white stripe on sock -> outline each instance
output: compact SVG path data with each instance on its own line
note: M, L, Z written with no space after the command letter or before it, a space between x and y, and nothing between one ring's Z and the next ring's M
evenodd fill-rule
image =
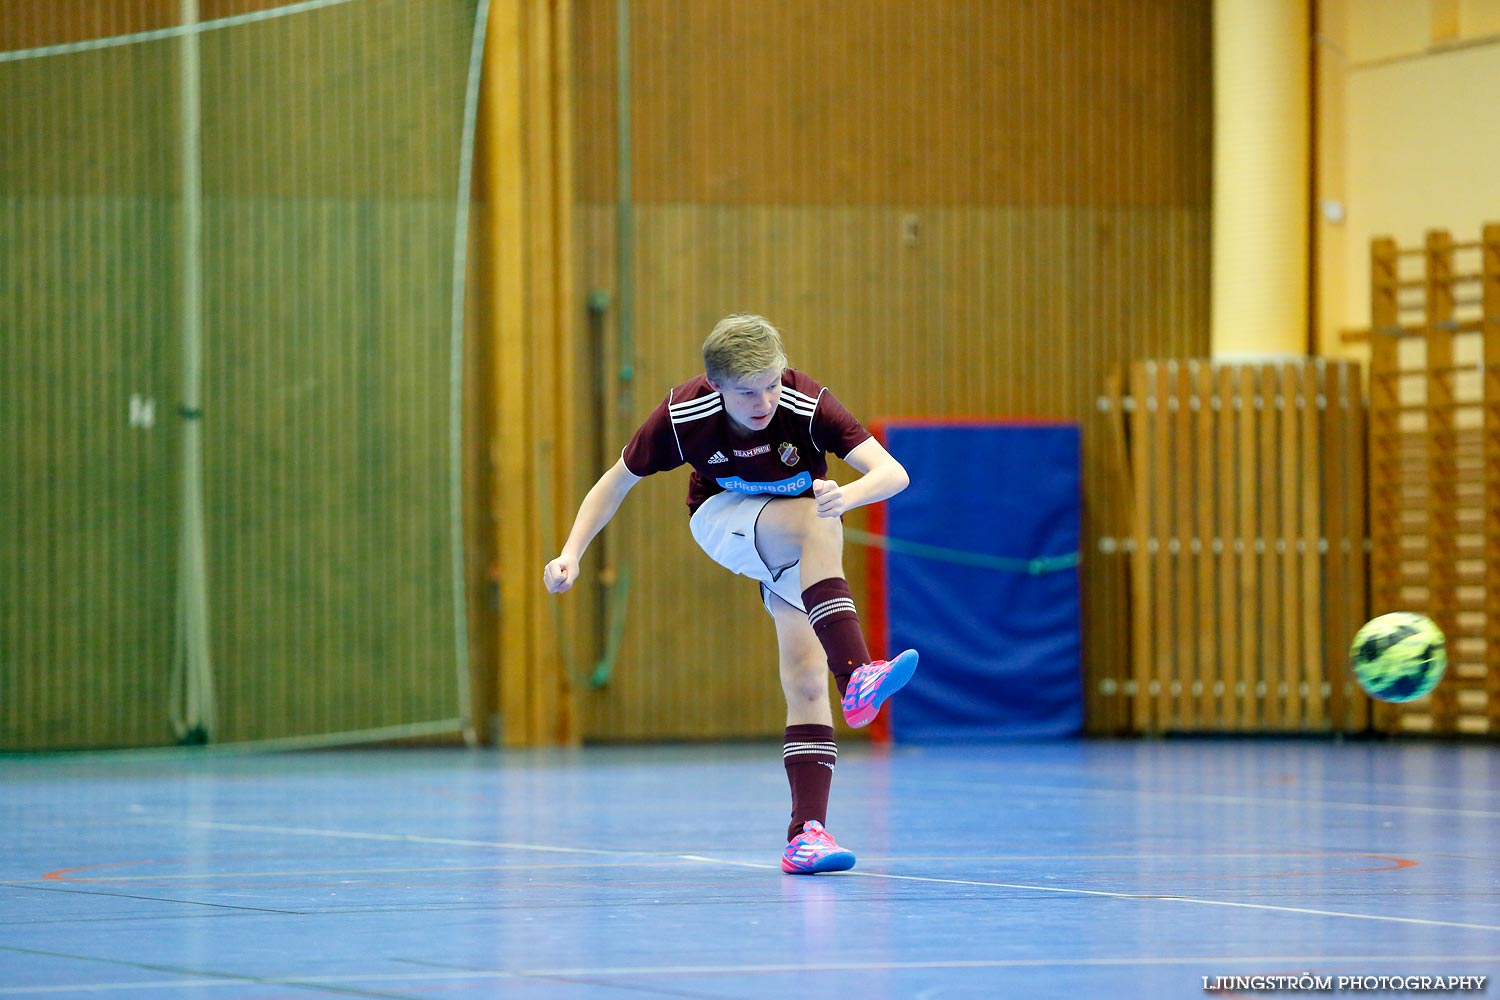
M789 746L785 748L783 754L784 760L790 757L811 755L837 758L838 754L836 747L832 744L823 745Z
M814 625L830 615L841 612L847 612L851 614L857 614L856 608L852 598L840 598L828 599L808 610L809 623Z

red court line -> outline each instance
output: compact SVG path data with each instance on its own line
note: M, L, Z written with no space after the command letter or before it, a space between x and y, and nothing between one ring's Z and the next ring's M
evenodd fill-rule
M93 883L116 881L106 878L69 878L73 873L113 868L194 863L202 863L210 860L217 861L240 860L250 858L261 859L273 857L280 858L288 857L283 853L276 854L249 854L216 856L212 859L203 857L182 857L158 859L143 859L83 865L59 869L45 873L40 876L41 880L66 882Z
M1163 879L1189 882L1193 881L1286 878L1372 873L1394 871L1417 867L1420 863L1416 860L1361 852L1297 852L1296 857L1347 858L1365 858L1391 863L1377 867L1265 873L1240 875L1226 874L1182 875L1125 875L1113 877L1119 881L1157 881ZM1142 855L1143 858L1155 857L1162 860L1174 856L1174 851L1155 854L1149 852ZM1267 852L1267 856L1286 856L1284 852ZM1254 854L1258 852L1238 851L1234 854ZM1198 856L1213 858L1213 854L1209 852Z
M888 659L890 645L889 632L886 552L882 548L872 547L867 551L866 568L867 596L862 614L870 654L875 659ZM870 724L867 731L872 742L878 744L892 743L891 716L896 704L892 702L884 706L882 711ZM884 501L868 506L867 527L871 534L881 537L887 536L887 505ZM886 446L886 421L877 421L869 428L882 446Z
M60 869L45 873L40 877L44 880L68 882L96 882L105 880L90 878L69 878L72 873L112 868L139 866L145 865L178 863L203 859L183 858L172 858L170 859L148 859L84 865Z

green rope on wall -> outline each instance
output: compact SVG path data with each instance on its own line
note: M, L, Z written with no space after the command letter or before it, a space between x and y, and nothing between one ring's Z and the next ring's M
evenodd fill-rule
M897 539L846 527L843 535L847 541L905 555L1004 572L1012 572L1039 575L1075 568L1080 564L1081 556L1077 551L1061 555L1023 559L994 556Z

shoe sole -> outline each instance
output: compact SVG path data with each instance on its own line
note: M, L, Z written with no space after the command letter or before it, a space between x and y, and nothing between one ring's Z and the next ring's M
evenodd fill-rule
M891 663L891 668L873 699L859 711L853 714L844 712L846 723L852 728L862 728L872 722L885 702L907 684L914 674L918 661L918 653L914 650L907 650L896 657Z
M855 854L848 851L839 851L820 858L809 867L805 868L789 868L783 860L782 870L785 874L798 875L807 875L830 872L845 871L853 868L856 862Z

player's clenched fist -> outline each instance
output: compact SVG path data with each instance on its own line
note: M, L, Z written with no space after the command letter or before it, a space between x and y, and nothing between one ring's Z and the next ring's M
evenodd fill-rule
M841 487L836 481L816 479L813 482L813 495L817 502L817 515L823 518L840 516L849 509L849 505Z
M576 560L572 560L565 557L559 557L546 564L544 571L544 582L549 593L555 593L564 592L572 587L576 579L578 567Z

